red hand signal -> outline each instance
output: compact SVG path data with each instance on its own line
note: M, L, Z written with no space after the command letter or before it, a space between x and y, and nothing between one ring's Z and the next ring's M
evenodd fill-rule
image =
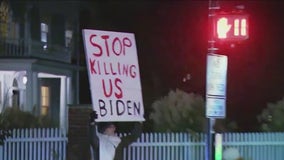
M223 38L227 38L227 34L231 28L233 26L229 24L228 23L228 19L224 17L222 18L220 18L217 23L217 30L218 38L223 39Z

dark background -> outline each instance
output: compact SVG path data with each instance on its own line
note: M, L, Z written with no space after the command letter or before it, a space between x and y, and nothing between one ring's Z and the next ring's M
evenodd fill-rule
M169 90L179 88L188 92L193 92L205 96L206 68L206 58L208 43L208 1L181 0L173 1L168 0L160 1L141 0L125 1L107 1L92 1L89 9L86 9L81 12L81 29L85 28L134 33L136 38L143 94L145 112L147 118L151 108L152 102L167 94ZM255 131L259 129L259 125L256 117L267 105L270 101L274 103L282 99L284 94L284 78L283 74L284 68L284 43L283 39L284 33L284 2L278 1L266 1L262 0L252 1L249 0L245 1L219 1L222 10L229 10L233 9L235 5L242 4L245 6L245 11L249 14L250 38L243 42L236 44L234 48L230 48L230 44L219 44L219 53L227 55L228 59L227 100L227 118L237 122L241 131ZM91 104L87 73L85 70L81 74L81 95L80 99L81 103ZM81 51L81 65L85 66L84 51L82 46ZM189 73L191 79L183 83L182 79Z

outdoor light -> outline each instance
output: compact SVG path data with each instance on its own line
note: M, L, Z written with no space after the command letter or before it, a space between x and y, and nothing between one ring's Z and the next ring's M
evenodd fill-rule
M43 47L44 51L45 50L47 49L47 45L46 43Z
M23 76L22 79L23 84L26 84L27 82L27 76Z

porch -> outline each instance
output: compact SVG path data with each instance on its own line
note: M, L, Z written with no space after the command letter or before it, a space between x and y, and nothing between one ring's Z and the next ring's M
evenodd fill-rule
M31 40L19 39L4 38L0 38L0 58L36 58L50 60L68 63L72 62L71 61L71 49L63 46L48 44L43 42Z
M42 66L38 64L34 63L26 63L20 64L17 60L13 60L10 62L0 62L0 113L9 107L16 107L23 111L26 111L38 116L47 116L52 119L54 123L62 129L67 131L67 112L68 104L73 104L72 97L72 85L71 79L72 75L63 69L55 69L54 72L52 68L57 68L55 67L49 67L44 65ZM32 69L34 65L36 69Z

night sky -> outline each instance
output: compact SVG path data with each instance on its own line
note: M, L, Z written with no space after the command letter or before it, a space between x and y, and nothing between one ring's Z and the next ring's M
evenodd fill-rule
M188 92L193 92L205 96L207 42L208 38L208 1L181 0L173 1L168 0L162 1L139 0L129 1L100 1L94 2L94 6L91 12L82 12L81 18L84 16L81 27L86 28L124 32L131 32L135 34L137 46L143 91L144 102L146 113L150 112L150 106L153 101L167 94L170 89L180 88ZM227 118L236 121L242 130L255 131L258 126L256 116L266 107L269 102L275 102L281 100L284 95L284 27L284 2L278 1L248 1L220 1L221 8L225 10L230 10L234 5L241 4L245 5L245 10L249 15L250 31L250 38L230 49L229 44L220 44L220 53L228 56L227 103ZM91 103L87 93L89 86L82 85L81 88L85 94L81 94L81 103ZM191 79L184 84L182 78L187 74L191 74ZM84 58L83 50L82 54Z

